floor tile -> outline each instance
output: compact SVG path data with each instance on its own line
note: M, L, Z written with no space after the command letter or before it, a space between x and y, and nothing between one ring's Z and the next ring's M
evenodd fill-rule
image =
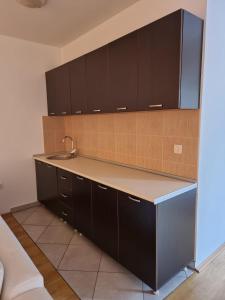
M20 224L26 220L27 218L31 216L31 214L33 214L38 207L36 207L38 206L34 207L20 211L13 213L13 215Z
M60 271L60 273L63 277L65 280L78 295L81 299L82 300L90 300L92 299L95 287L97 272L93 272L73 271Z
M36 225L49 225L53 218L53 214L49 212L46 208L42 207L38 207L23 223L23 224Z
M144 298L144 300L160 300L164 299L175 289L183 282L186 280L186 275L184 271L181 271L176 275L159 290L159 295L153 295L150 288L145 284L143 284Z
M72 228L71 228L67 225L64 224L64 226L48 226L48 227L43 234L39 237L38 242L41 243L48 243L69 244L70 241L74 233L73 232Z
M22 225L24 229L28 234L35 243L37 240L47 227L47 226L30 225Z
M55 215L49 225L56 226L63 226L64 224L63 220L56 216Z
M69 245L69 246L59 266L60 271L61 270L69 270L88 271L98 271L99 269L102 252L95 246L90 244L77 244L75 245Z
M94 296L93 300L143 300L142 283L138 278L131 274L115 273L109 273L99 272L97 279Z
M57 244L44 244L38 243L38 246L44 253L56 268L61 260L67 248L67 245Z
M112 258L106 254L103 254L100 265L100 267L99 271L103 272L107 272L124 273L129 273L129 271L120 264L117 262Z

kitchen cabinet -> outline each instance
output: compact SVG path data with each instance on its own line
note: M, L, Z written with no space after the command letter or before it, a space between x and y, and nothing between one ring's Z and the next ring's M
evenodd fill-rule
M173 197L165 201L154 203L134 196L90 180L86 178L36 160L37 189L38 200L58 216L96 243L101 249L110 255L138 277L155 291L161 287L176 274L191 263L194 259L196 188Z
M136 110L137 95L138 73L138 63L137 40L137 33L133 32L109 44L109 100L113 105L113 111L132 111Z
M96 244L101 248L112 256L112 257L117 258L118 254L118 237L117 202L117 191L111 188L102 185L97 183L92 184L93 220L93 239Z
M82 57L75 59L71 62L68 64L69 68L70 82L70 87L71 95L70 93L71 107L71 114L81 114L86 113L87 110L86 97L85 66L85 56L82 56Z
M203 23L201 19L183 10L179 10L138 30L138 51L139 55L138 92L137 110L158 109L195 109L199 107L200 82L202 42L202 31Z
M36 172L37 184L37 197L40 202L47 207L57 213L59 209L57 201L58 196L57 183L57 168L48 164L37 161L35 163Z
M88 113L110 112L112 110L112 106L108 98L108 46L104 46L86 55L86 89L87 105L87 109Z
M66 115L71 114L70 91L69 73L68 64L65 64L50 71L46 72L46 83L47 91L48 109L48 113L50 116L59 115Z
M91 190L91 181L83 177L74 174L73 179L73 195L74 205L75 223L76 229L87 237L92 238L92 211Z
M156 288L156 279L155 275L156 267L155 263L156 259L156 232L155 228L156 224L156 206L149 202L118 191L118 205L119 227L119 262L134 273L140 278L149 283L151 287Z

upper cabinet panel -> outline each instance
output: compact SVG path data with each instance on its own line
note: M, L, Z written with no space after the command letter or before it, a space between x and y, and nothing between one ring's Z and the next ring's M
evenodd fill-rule
M132 33L127 35L109 44L109 97L110 101L113 105L113 111L132 111L136 110L138 74L138 65L137 42L137 32Z
M87 103L88 113L109 112L111 111L111 104L108 98L108 46L105 46L94 51L86 55L86 85Z
M138 84L139 88L138 93L138 102L137 109L140 110L165 108L164 109L190 108L188 109L198 108L199 102L201 59L202 27L202 21L198 18L182 10L179 10L143 28L138 31L139 61L139 67Z
M87 109L86 100L86 95L85 90L86 92L85 73L85 57L83 56L79 58L74 60L70 63L69 64L70 83L71 97L71 113L74 114L80 114L85 113Z
M66 64L61 66L50 71L46 72L47 97L48 101L48 114L51 115L64 115L71 114L70 95L70 90L69 75L68 64Z

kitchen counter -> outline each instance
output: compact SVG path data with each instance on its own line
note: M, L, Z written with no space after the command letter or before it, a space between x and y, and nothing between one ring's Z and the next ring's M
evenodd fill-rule
M65 170L80 176L84 177L102 184L151 202L155 204L162 202L188 191L195 189L197 187L197 183L182 180L167 176L155 174L150 172L135 169L123 166L115 165L111 163L103 162L98 160L82 157L78 157L68 160L51 160L47 159L47 155L35 155L34 159Z

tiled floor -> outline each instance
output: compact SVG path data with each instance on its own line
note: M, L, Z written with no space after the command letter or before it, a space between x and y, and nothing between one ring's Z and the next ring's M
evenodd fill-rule
M183 271L178 274L164 286L160 290L158 296L152 294L150 288L126 269L104 253L89 240L75 232L69 225L65 224L59 220L46 209L41 206L14 213L13 215L48 258L71 287L79 295L82 300L154 300L152 299L160 300L165 298L169 294L186 279L188 275Z

